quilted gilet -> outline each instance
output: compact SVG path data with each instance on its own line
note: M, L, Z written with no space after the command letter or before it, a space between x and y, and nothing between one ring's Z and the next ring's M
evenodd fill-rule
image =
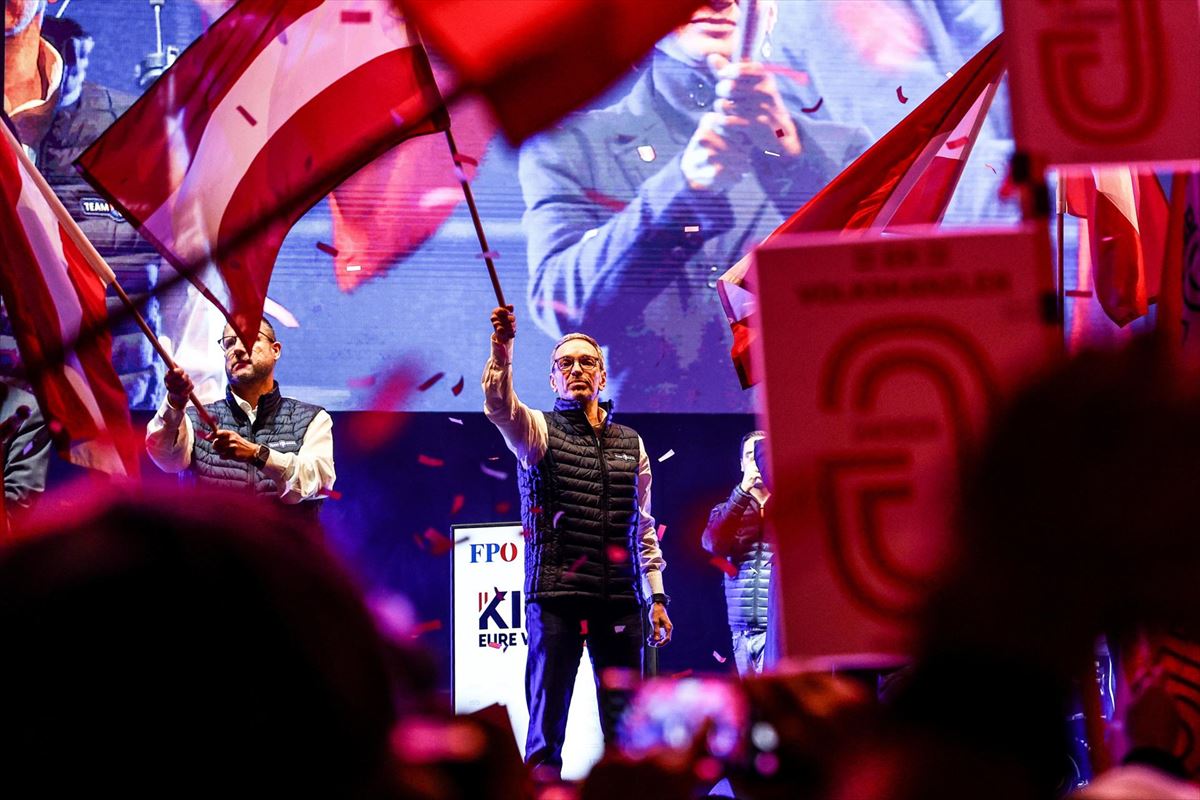
M767 628L768 597L772 567L772 547L765 534L760 504L739 486L734 488L728 500L712 509L708 525L702 537L702 545L715 555L727 558L737 571L735 575L726 574L725 583L728 622L732 631L761 631Z

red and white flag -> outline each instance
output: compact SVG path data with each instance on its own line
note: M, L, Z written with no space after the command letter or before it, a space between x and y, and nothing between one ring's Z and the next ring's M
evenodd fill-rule
M126 396L111 360L112 342L106 319L105 289L114 279L111 270L101 274L87 262L72 238L72 232L82 237L67 215L55 213L54 205L62 206L21 150L7 126L0 126L0 288L22 359L41 410L64 458L76 464L118 475L138 474L137 438L133 434Z
M996 37L907 116L772 233L766 240L785 234L836 230L852 235L871 229L887 229L899 226L941 223L1005 69L1000 36ZM747 255L720 277L717 289L735 339L730 352L744 388L757 382L750 369L751 320L757 306L752 288L747 282L750 259Z
M130 110L109 127L75 163L85 177L181 271L190 274L212 261L225 279L231 301L226 314L244 340L252 341L258 329L269 280L280 245L295 221L352 173L407 138L446 129L449 122L425 53L388 0L241 0L206 31Z
M1069 174L1064 178L1066 211L1086 221L1087 247L1080 247L1080 272L1090 269L1096 298L1108 318L1121 327L1148 313L1149 307L1158 297L1166 249L1166 238L1169 212L1167 198L1153 171L1122 166L1095 167L1086 173ZM1081 263L1090 257L1090 264Z

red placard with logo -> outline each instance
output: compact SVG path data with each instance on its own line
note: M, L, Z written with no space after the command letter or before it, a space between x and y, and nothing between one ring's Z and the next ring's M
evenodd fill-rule
M1054 295L1048 238L1042 226L1011 231L847 239L825 234L784 238L756 250L754 270L760 298L760 334L754 356L763 377L762 402L768 434L772 496L767 506L778 545L776 570L783 599L784 651L788 656L854 665L906 655L914 634L915 613L933 576L951 553L950 525L957 476L972 445L981 440L987 419L1016 387L1060 350L1061 333L1054 319Z
M1200 3L1192 0L1003 0L1006 57L1009 65L1014 131L1018 149L1048 164L1157 163L1200 161L1200 17Z

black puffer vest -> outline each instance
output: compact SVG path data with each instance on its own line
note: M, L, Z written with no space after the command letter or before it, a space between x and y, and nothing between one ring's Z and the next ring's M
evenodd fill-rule
M270 392L260 397L253 426L228 389L224 400L209 404L204 407L216 420L220 428L235 431L246 439L284 453L298 453L309 425L322 408L290 398L281 397L277 381ZM252 464L223 458L215 452L210 442L197 436L193 448L190 472L197 484L240 490L250 490L259 495L277 498L282 490L276 481L266 477ZM285 506L315 521L323 501L313 500ZM196 410L189 405L187 412L195 430L202 430Z
M638 564L637 479L640 449L638 435L631 428L611 423L611 404L604 404L608 415L598 436L578 403L559 398L553 411L545 414L548 431L548 451L538 463L518 471L522 505L522 523L527 534L525 591L528 602L557 597L581 597L638 601L641 595Z
M715 555L727 557L737 571L736 576L725 575L725 586L728 622L732 631L761 631L767 629L767 614L773 550L770 541L766 538L759 504L753 496L736 486L728 500L713 509L702 539L703 546Z

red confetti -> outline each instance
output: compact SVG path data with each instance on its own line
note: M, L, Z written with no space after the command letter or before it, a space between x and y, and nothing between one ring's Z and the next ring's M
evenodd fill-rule
M370 23L372 18L372 13L368 10L341 10L341 22L345 24L363 24Z
M459 380L451 389L453 395L456 396L460 395L464 387L464 383L465 379L462 375Z
M660 524L657 528L657 536L660 544L665 537L665 532L667 528L666 524Z
M440 630L442 627L442 623L440 619L434 619L428 621L422 622L415 626L413 634L413 638L416 638L425 633Z
M780 128L775 130L775 135L779 138L783 138L786 134L784 129Z
M374 387L377 381L377 377L374 375L370 375L356 378L350 378L347 382L348 387L354 389Z
M419 454L417 459L419 464L430 467L435 467L435 468L444 466L444 460L423 454Z
M488 476L503 481L508 479L508 474L503 471L492 469L483 464L480 465L482 473Z
M352 450L359 452L370 453L388 445L396 434L410 419L410 415L390 413L364 413L354 415L347 423L347 433L350 437ZM418 377L409 364L400 364L388 373L381 376L370 398L368 407L371 412L389 412L399 410L408 398Z
M731 578L737 577L737 568L725 558L719 557L714 557L710 559L709 563L723 572Z
M530 513L534 515L541 514L543 510L541 506L534 506L530 508Z
M58 419L53 419L48 422L48 428L52 434L56 435L56 436L62 433L64 429L62 424Z
M487 250L475 255L477 258L490 259L499 259L500 255L499 251L493 250Z
M435 556L439 556L449 552L453 545L451 539L432 527L425 530L423 536L429 543L430 549L430 553Z
M594 189L585 189L584 194L585 198L592 202L615 212L622 211L627 206L627 202L609 196Z
M316 248L329 255L335 257L337 256L339 251L333 246L320 241L315 244Z
M461 494L457 494L453 499L452 506L450 512L451 516L455 515L461 511L465 503L465 496Z
M947 142L946 147L952 150L959 149L966 145L970 140L968 136L964 136Z
M322 489L318 492L319 496L333 500L340 500L343 496L341 492L333 489Z
M580 625L580 631L581 635L586 636L588 635L588 620L581 620Z
M676 679L680 679L684 678L689 677L694 673L693 669L689 668L672 674L668 677L673 680Z
M498 649L501 649L501 645L497 642L493 641L487 643L490 648Z
M815 113L822 107L823 103L823 97L820 97L814 106L808 107L801 107L801 113Z
M425 540L418 534L413 533L413 539L418 548L425 551L426 547Z
M712 654L714 658L717 662L723 664L727 662L727 658L723 656L717 651L713 651Z
M237 105L236 109L247 121L251 126L256 126L257 122L255 118L241 105Z
M472 157L457 152L453 157L453 162L460 165L464 163L473 166L478 166L478 160Z
M444 377L445 372L438 372L429 378L417 387L419 391L423 392L428 390Z
M901 85L896 88L896 94L899 101L903 104L908 103L908 98L903 94Z
M629 553L627 548L614 544L607 546L608 558L611 562L620 564L626 562L629 558Z
M574 561L566 571L564 575L573 575L587 560L586 555L582 555Z
M487 458L488 461L498 461L500 457L498 456L492 456Z
M495 508L496 513L501 515L506 514L510 511L511 507L511 503L508 501L500 501L496 503Z

